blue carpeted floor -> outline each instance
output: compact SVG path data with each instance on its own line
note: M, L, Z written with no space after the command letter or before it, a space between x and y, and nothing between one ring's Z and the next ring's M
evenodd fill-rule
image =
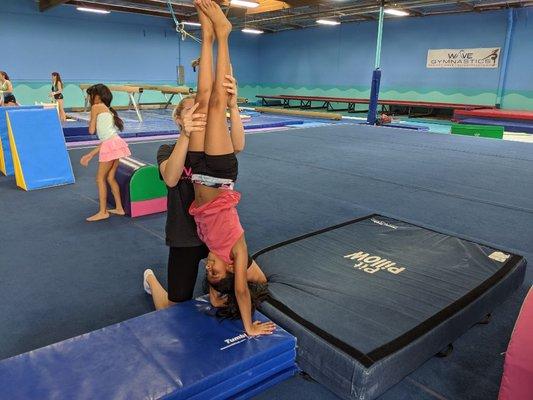
M238 187L243 193L240 211L251 251L289 238L375 211L519 253L533 261L533 145L521 143L360 126L328 126L247 135L247 149L240 157L240 181ZM4 358L114 323L153 310L150 300L142 291L141 272L150 265L161 278L165 277L167 250L164 245L164 214L134 220L116 217L99 224L85 224L84 218L96 211L95 164L84 170L77 162L84 150L71 150L77 183L70 186L26 193L15 188L13 178L0 177L0 319L0 358ZM383 396L384 400L417 399L496 399L504 352L525 290L525 286L494 312L493 321L488 325L474 327L455 343L455 351L447 358L430 360ZM296 377L262 394L259 399L335 399L324 387L302 377ZM134 157L154 162L158 143L131 145ZM525 280L530 286L533 276L529 270Z

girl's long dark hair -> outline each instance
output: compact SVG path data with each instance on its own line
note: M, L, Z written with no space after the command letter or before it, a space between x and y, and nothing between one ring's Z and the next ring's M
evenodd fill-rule
M51 76L56 78L56 80L55 84L57 85L57 83L61 83L63 86L63 84L60 74L57 72L52 72Z
M103 104L104 104L108 107L110 111L113 115L114 121L115 126L122 132L124 128L124 123L122 119L118 115L111 105L113 99L113 95L107 86L102 84L97 84L88 88L87 91L88 97L89 95L91 105L93 105L96 97L98 95Z
M3 76L5 80L10 80L10 79L8 75L5 71L0 71L0 75L2 75Z
M209 283L206 276L204 283L204 289L208 289L210 286L225 297L225 306L217 308L216 316L223 319L240 319L241 316L239 307L235 293L234 282L235 278L233 273L228 273L226 277L216 283ZM268 284L263 284L248 282L248 286L251 298L251 310L252 314L268 296Z

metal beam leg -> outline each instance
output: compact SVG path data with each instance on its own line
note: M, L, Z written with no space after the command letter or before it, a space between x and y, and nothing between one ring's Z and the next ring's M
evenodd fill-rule
M143 122L143 119L140 110L136 101L133 93L129 93L130 100L130 104L133 105L134 108L136 112L139 122Z
M164 108L165 109L167 109L172 102L173 99L175 94L171 94L171 95L169 98L167 94L165 94L165 99L166 97L167 102ZM183 97L180 93L180 101Z

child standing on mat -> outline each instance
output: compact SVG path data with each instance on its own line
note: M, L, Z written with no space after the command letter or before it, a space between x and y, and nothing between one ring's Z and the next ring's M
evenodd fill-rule
M126 157L131 155L128 145L119 135L119 131L123 131L124 125L122 120L111 106L113 97L108 87L102 84L92 85L86 90L89 97L91 106L89 129L90 134L96 134L101 142L97 147L82 157L80 161L81 165L87 167L94 156L99 155L99 164L96 179L99 196L99 211L94 215L86 219L88 222L92 222L102 220L109 218L110 214L125 215L120 196L120 189L115 177L116 171L118 167L120 158ZM110 186L116 205L115 209L107 209L107 183Z
M53 101L57 103L61 122L62 121L66 121L66 115L64 109L64 99L63 92L64 86L60 74L57 72L53 72L51 76L52 76L52 85L51 90L50 97Z
M249 259L243 228L240 223L236 207L240 199L240 194L233 189L238 173L238 163L235 155L236 145L232 140L226 121L226 110L228 101L227 78L231 73L228 39L232 26L217 3L210 0L195 0L195 4L198 8L203 37L202 41L196 100L198 114L207 114L207 124L205 130L191 134L188 146L192 169L195 199L189 210L196 222L198 235L210 250L207 267L207 277L210 282L217 282L226 276L229 270L234 274L234 293L238 307L237 311L242 319L246 333L252 336L272 333L276 326L271 323L252 322L252 298L248 287L247 270ZM213 44L216 37L217 43L216 73L213 80ZM212 29L207 28L212 25Z

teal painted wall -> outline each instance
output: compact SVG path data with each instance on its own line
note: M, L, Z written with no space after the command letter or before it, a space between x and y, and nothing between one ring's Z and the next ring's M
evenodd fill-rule
M495 105L499 69L427 69L426 65L427 49L454 48L503 47L507 25L507 10L494 12L474 13L417 18L389 18L385 20L382 56L382 79L381 98L467 103ZM266 94L290 93L350 97L368 97L370 81L373 68L377 30L377 22L363 22L332 27L324 26L263 36L260 45L260 92ZM514 37L511 47L507 82L503 104L504 108L533 109L533 22L528 20L533 14L533 8L518 9Z

